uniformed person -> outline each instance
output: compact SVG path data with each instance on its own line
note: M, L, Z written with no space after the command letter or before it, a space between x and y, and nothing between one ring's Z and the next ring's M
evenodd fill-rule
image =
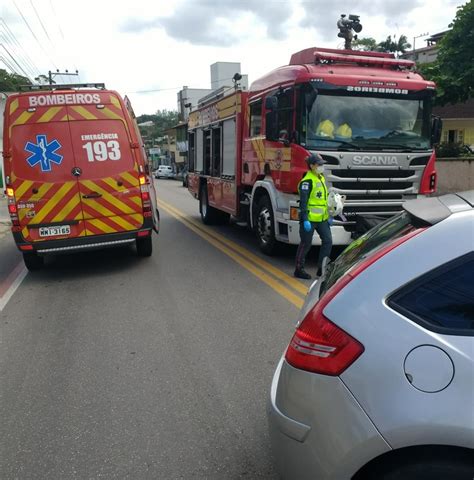
M310 279L311 275L304 270L306 256L312 245L312 240L315 229L318 234L322 242L318 257L317 268L317 276L321 275L323 260L325 257L329 257L332 247L332 236L330 227L327 201L328 197L328 192L323 174L325 161L319 154L311 154L307 158L308 171L299 183L298 187L300 198L300 242L296 256L296 265L294 276L298 278Z

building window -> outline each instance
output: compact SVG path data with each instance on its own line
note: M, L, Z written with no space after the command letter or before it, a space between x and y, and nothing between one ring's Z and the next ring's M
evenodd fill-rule
M261 135L262 117L262 100L258 100L260 101L255 102L250 105L250 137L254 137L260 135Z
M464 143L464 130L448 130L445 134L443 140L448 143Z

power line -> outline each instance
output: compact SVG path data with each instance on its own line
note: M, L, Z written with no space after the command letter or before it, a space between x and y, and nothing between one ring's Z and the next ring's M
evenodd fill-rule
M28 70L29 74L30 75L34 77L35 75L34 69L32 69L28 62L27 63L26 59L22 58L18 51L16 51L16 47L15 46L4 32L0 31L0 38L4 39L5 44L10 46L11 50L16 57L18 62L22 64L23 67L27 70Z
M12 60L19 68L28 79L29 79L29 75L18 63L3 43L0 43L0 46L2 46Z
M18 41L16 37L12 31L10 29L6 23L3 18L0 18L0 27L3 27L5 33L10 40L9 43L12 44L12 41L22 50L24 55L25 59L30 66L34 70L39 74L40 72L39 68L37 66L23 47Z
M0 60L6 67L10 69L11 73L13 73L19 75L19 74L8 60L4 57L0 55Z
M30 3L40 24L46 36L50 42L52 44L51 40L47 31L36 9L32 0L30 0Z
M29 30L38 44L45 54L49 59L53 65L56 70L58 68L57 67L52 59L46 51L43 46L40 42L27 21L22 12L18 6L15 0L11 0L20 15L27 26Z

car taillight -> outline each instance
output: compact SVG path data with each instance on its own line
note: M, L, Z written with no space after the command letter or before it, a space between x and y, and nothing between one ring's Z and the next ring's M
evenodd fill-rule
M388 243L358 263L342 277L325 293L308 313L299 325L287 349L285 357L287 362L294 367L310 372L334 376L340 375L344 371L363 353L364 347L361 343L328 319L323 313L326 307L352 280L382 257L406 241L424 230L422 227L412 230L403 236Z

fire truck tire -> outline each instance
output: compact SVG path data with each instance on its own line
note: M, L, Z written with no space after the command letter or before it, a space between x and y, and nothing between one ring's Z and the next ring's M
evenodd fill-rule
M221 215L222 212L217 209L213 207L209 206L208 199L207 186L203 185L199 196L199 208L201 216L202 222L207 225L211 225L221 223L222 216Z
M277 253L278 242L275 237L274 215L272 206L269 197L265 195L259 200L257 208L257 220L255 226L255 230L260 250L267 255L271 256Z
M23 258L26 268L30 271L34 271L38 270L42 268L44 264L44 258L39 256L35 253L27 252L29 253L23 253Z
M151 235L150 236L143 238L137 239L136 241L137 255L141 257L151 257L153 248L152 244L152 240Z

